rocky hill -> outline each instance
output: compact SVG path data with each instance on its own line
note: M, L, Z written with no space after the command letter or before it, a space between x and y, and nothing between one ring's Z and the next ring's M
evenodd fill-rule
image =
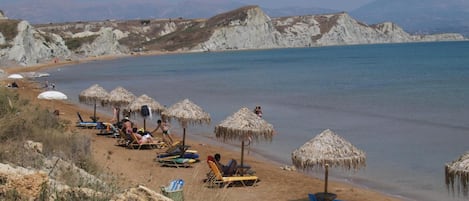
M190 51L194 52L209 51L239 50L265 48L317 47L322 46L410 42L466 40L461 34L415 35L409 34L397 25L390 22L372 25L368 25L355 20L346 13L270 18L257 6L247 6L235 10L217 15L207 19L164 19L130 20L121 21L111 20L96 22L83 22L47 24L31 26L28 22L9 19L0 19L0 66L19 64L26 66L48 61L55 59L75 59L81 57L124 54L146 51Z

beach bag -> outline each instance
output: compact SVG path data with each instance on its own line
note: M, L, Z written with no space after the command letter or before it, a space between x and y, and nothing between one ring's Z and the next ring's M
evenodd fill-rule
M183 190L184 181L181 179L177 179L170 182L169 186L166 187L162 186L161 189L162 194L166 197L170 198L175 201L184 201Z
M148 106L147 105L143 105L142 107L141 105L141 115L144 117L146 117L150 115L150 111Z

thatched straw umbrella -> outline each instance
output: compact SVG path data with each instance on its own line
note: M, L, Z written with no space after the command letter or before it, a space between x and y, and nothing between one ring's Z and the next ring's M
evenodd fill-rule
M447 187L451 186L452 190L454 190L454 183L457 183L457 186L458 192L461 191L463 192L464 196L467 196L469 188L468 189L469 177L469 151L459 157L458 159L446 164L445 167L445 179ZM454 181L457 180L457 182Z
M95 84L90 87L82 91L79 95L79 101L84 103L87 104L94 104L93 122L95 122L97 121L96 114L96 105L97 101L100 101L106 98L109 94L106 90L97 84Z
M352 144L336 134L331 129L327 129L297 149L292 154L292 160L295 167L305 170L310 170L316 167L320 168L325 167L325 188L324 193L327 194L328 174L328 166L337 167L341 167L350 170L357 170L362 167L366 167L366 156L364 152L352 145Z
M206 112L199 106L192 102L188 99L185 99L179 102L178 102L171 106L161 113L162 117L169 120L176 119L183 128L183 141L182 145L185 146L185 141L186 129L189 124L210 124L211 119L210 115Z
M119 86L112 90L106 98L102 100L102 104L106 106L106 105L110 105L117 108L124 107L135 100L136 96L132 93L122 87ZM119 121L119 113L117 113L117 121Z
M155 112L159 114L166 108L158 102L152 98L145 94L143 94L133 101L128 107L133 114L141 112L142 108L142 106L147 106L150 108L151 112ZM144 130L146 130L146 116L143 116L144 120Z
M240 109L240 110L228 117L215 127L215 133L217 138L225 140L236 141L241 141L241 167L243 167L244 155L244 144L246 140L249 140L257 142L261 140L267 141L271 141L274 134L274 129L272 125L263 119L258 116L252 111L245 107Z

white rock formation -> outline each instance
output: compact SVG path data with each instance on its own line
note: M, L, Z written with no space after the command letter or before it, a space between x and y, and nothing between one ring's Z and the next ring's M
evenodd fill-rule
M0 45L5 45L6 43L5 37L4 37L2 33L0 33Z
M90 44L84 44L79 48L78 52L82 52L87 56L93 56L112 55L121 54L124 52L129 51L124 47L123 47L119 44L117 34L115 34L112 28L108 27L103 27L97 32L93 34L99 36ZM90 36L87 34L91 34L87 31L85 31L86 33L85 35ZM81 33L76 33L79 34Z
M212 50L247 49L270 48L305 47L318 46L347 45L364 44L395 43L430 41L445 41L464 40L463 36L459 34L443 34L419 36L410 35L394 23L388 22L370 26L355 20L346 13L320 15L300 16L276 18L271 20L262 10L257 7L253 7L243 11L247 16L243 22L238 19L227 19L223 26L217 27L208 40L193 48L193 50L203 51Z
M168 46L174 45L180 51L215 51L253 49L272 48L307 47L341 45L418 42L467 40L460 34L411 35L395 24L389 22L373 25L368 25L355 20L346 13L270 18L258 6L248 6L225 13L220 14L207 20L201 19L178 21L167 21L163 23L153 23L142 26L110 21L102 22L85 22L61 24L53 24L35 29L24 21L18 24L18 34L13 41L8 41L0 32L0 65L6 66L13 61L25 65L31 65L50 60L54 58L69 58L73 56L94 56L124 54L129 52L129 48L122 45L118 41L130 42L131 46L140 50L149 50L161 48L161 50L176 49ZM83 44L72 52L66 47L63 38L51 32L59 32L65 38L73 38L96 37L94 41ZM160 43L160 38L170 34L172 39ZM177 37L179 33L183 37Z
M21 21L18 25L18 33L16 37L9 43L13 46L7 50L7 55L2 56L7 56L9 60L13 60L17 62L22 65L27 65L36 64L40 62L46 61L58 57L68 57L71 53L65 45L65 43L61 37L55 34L37 31L26 21Z
M210 39L194 48L194 49L209 50L213 50L242 49L272 48L278 47L275 33L275 29L269 16L268 16L258 7L254 7L247 10L245 18L225 19L219 23L220 28L216 28ZM210 23L210 21L206 23Z
M0 163L0 193L16 192L23 198L30 200L36 200L40 199L49 201L70 199L72 197L87 200L100 200L109 199L107 192L101 192L96 189L106 189L108 185L92 175L70 163L55 157L47 158L36 150L37 146L36 142L28 141L25 145L30 151L36 151L36 156L42 159L44 163L41 170L21 167ZM134 188L130 188L119 194L114 195L110 200L118 201L137 200L168 201L172 200L144 186L139 186ZM80 187L71 187L67 185L62 181L64 175L67 175L66 179L71 181L74 179ZM96 188L94 189L87 188L86 186Z
M7 16L6 17L2 10L0 10L0 20L4 19L8 19Z

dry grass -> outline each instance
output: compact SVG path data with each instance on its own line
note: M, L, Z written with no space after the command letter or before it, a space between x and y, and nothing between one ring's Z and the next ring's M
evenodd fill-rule
M29 104L28 100L20 99L14 90L5 88L0 88L0 140L2 140L2 146L0 146L0 162L29 168L42 169L46 158L58 157L63 160L71 162L76 166L92 174L100 174L96 165L91 158L91 141L89 136L67 131L66 129L70 121L59 119L52 112L34 105ZM66 193L57 197L63 200L105 200L111 197L117 188L113 182L104 187L100 184L87 181L71 170L64 170L55 178L71 187L85 187L103 192L104 196L99 196L94 198L84 197L80 194ZM28 140L30 140L42 143L44 148L42 154L26 149L23 144ZM0 199L13 200L23 200L23 197L17 192L11 190L0 195ZM46 185L41 193L41 197L47 197L52 194L57 193L52 190ZM106 181L113 181L112 176Z

